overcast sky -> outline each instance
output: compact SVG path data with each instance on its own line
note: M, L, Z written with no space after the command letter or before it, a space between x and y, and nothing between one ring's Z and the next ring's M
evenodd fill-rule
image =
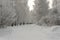
M36 0L28 0L27 6L28 5L30 11L31 11L35 8L32 6L36 4L33 2ZM53 8L52 7L53 0L47 0L49 3L49 9Z

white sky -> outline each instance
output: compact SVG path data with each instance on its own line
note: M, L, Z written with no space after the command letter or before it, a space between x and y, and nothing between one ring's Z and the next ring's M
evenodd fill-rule
M30 11L32 11L34 9L33 5L35 5L34 1L36 0L28 0L28 6Z
M52 3L53 5L53 0L47 0L49 3L49 9L53 8Z
M32 11L34 9L33 5L35 5L34 1L36 0L28 0L27 6L28 5L30 11ZM49 3L49 9L53 8L52 7L52 4L53 0L47 0Z

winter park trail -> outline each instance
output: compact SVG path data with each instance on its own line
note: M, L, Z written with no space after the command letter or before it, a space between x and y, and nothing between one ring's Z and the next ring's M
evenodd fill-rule
M0 29L0 40L60 40L60 27L59 26L47 27L40 26L33 24L29 25L24 25L12 27L8 27L3 29Z

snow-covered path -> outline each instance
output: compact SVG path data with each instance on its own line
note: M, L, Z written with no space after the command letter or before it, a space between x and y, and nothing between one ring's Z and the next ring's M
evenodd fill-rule
M60 27L59 26L57 27L58 26L52 27L44 27L32 24L33 25L23 25L15 27L10 27L2 29L0 29L0 40L60 40Z

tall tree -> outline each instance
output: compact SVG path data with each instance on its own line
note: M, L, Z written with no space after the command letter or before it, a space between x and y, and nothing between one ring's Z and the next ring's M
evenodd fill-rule
M0 12L1 10L0 15L1 13L0 19L1 23L0 21L0 25L11 25L11 22L12 24L15 20L16 18L16 14L15 10L16 12L15 7L15 3L14 2L16 1L12 0L0 0L1 4L0 5Z
M27 0L16 0L16 7L17 17L18 15L17 20L17 24L25 22L26 16L26 12L29 12L27 11L26 10L27 6L26 8Z
M60 13L59 9L60 11L60 0L53 0L53 5L54 9L55 9Z
M48 4L47 0L35 0L35 4L33 13L34 19L36 22L40 20L41 18L42 17L48 14Z

